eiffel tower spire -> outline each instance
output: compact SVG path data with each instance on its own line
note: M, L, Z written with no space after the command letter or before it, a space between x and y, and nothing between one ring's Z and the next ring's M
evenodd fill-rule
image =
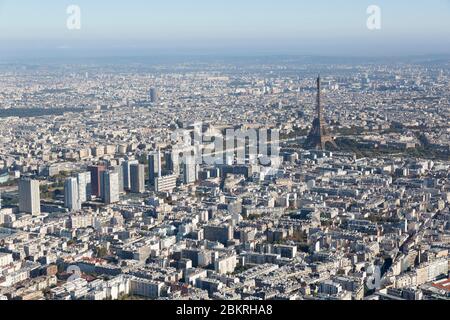
M316 113L316 117L313 122L312 128L308 136L304 145L304 148L307 149L326 150L327 144L332 146L333 148L337 149L334 139L330 136L326 127L326 123L324 119L324 114L322 105L321 100L321 80L319 75L317 79L317 92Z
M321 84L320 73L317 79L317 96L316 111L317 115L318 113L318 118L321 119L322 119L322 114L323 114L322 110L321 99Z

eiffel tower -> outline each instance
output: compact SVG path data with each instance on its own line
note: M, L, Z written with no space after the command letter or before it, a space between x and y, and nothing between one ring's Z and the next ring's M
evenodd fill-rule
M326 146L331 146L335 149L337 149L337 146L332 136L329 135L323 115L324 114L322 105L321 104L321 81L320 76L317 79L317 93L316 118L314 119L312 128L308 136L304 145L304 148L310 150L326 150Z

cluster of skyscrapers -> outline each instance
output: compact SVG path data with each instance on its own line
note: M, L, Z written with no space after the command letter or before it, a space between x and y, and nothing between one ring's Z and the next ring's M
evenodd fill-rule
M137 160L125 160L121 159L119 164L113 166L109 166L105 163L87 166L87 172L80 172L75 176L67 178L64 183L64 206L70 211L76 211L81 210L83 203L95 199L101 199L104 204L113 204L120 201L120 194L128 192L133 194L141 194L146 192L146 180L145 176L146 166ZM180 158L176 156L176 152L168 152L163 155L160 150L148 154L148 185L149 189L157 192L169 192L176 188L179 178L185 184L190 184L195 183L198 179L198 165L193 161L182 164L182 170L180 170ZM23 205L21 210L24 212L39 213L39 181L28 180L24 180L20 198ZM163 157L165 158L166 165L164 169L162 165Z

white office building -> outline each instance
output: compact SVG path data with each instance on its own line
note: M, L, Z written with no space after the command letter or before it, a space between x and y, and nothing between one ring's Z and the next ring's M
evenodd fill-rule
M82 172L77 175L78 191L78 195L81 202L82 203L86 202L86 201L90 200L92 194L91 187L91 176L90 172Z
M22 212L31 214L35 215L39 215L41 211L40 210L40 185L39 181L35 180L27 179L22 179L19 183L19 210Z
M120 198L119 185L119 173L117 172L105 171L102 173L103 179L103 193L102 191L103 196L103 200L105 204L110 204L114 203L119 202Z
M79 196L79 192L78 179L74 177L71 177L66 179L64 186L64 201L65 207L69 209L71 211L77 211L81 209L81 201Z

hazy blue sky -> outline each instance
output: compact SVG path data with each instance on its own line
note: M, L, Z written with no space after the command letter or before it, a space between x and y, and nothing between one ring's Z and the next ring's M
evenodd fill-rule
M92 0L0 0L0 54L6 55L39 52L66 52L87 51L101 53L143 53L160 52L183 53L288 53L334 55L390 55L436 53L450 53L450 0L291 0ZM382 30L371 31L366 28L366 8L372 4L380 5L382 12ZM69 31L66 27L66 7L72 3L81 7L81 31Z

